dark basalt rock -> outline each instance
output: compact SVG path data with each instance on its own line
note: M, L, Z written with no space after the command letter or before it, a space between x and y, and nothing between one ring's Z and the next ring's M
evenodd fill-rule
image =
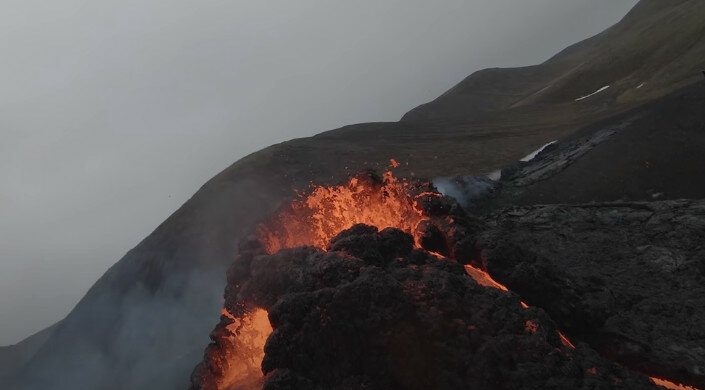
M274 330L266 344L262 370L268 374L264 389L459 389L569 389L655 388L648 379L605 360L584 344L572 349L561 344L555 323L543 310L536 308L523 309L517 295L479 285L468 276L461 264L411 247L411 236L396 229L386 229L381 232L371 226L357 225L334 238L329 245L330 253L311 247L285 249L273 255L257 256L251 263L249 277L239 290L239 299L267 309Z
M406 256L413 249L414 243L413 237L397 229L393 229L389 228L379 232L376 227L361 225L356 225L349 229L342 232L332 239L327 248L328 251L342 251L359 258L366 262L367 264L383 266L388 262L398 257Z
M256 307L267 309L274 331L266 342L263 366L265 389L378 389L463 388L492 389L564 389L655 388L648 375L702 387L705 317L699 303L705 294L705 201L673 201L649 203L619 203L513 208L479 218L467 215L454 199L436 194L431 184L417 183L411 188L413 198L429 217L418 226L420 249L414 249L413 237L397 229L356 225L332 238L325 251L314 247L291 248L269 255L255 237L241 241L239 256L228 271L225 308L237 317ZM466 274L463 264L474 264L511 289L509 293L479 285ZM194 371L193 388L208 389L209 369L207 359ZM577 344L577 349L566 347L557 334L560 328ZM213 334L214 341L231 321L223 317ZM532 308L523 309L520 301L527 302ZM212 348L205 355L219 352Z
M567 206L556 205L512 208L486 218L490 227L480 240L484 264L493 277L520 295L528 303L545 309L560 326L575 339L587 342L604 356L639 371L703 388L705 384L705 308L702 304L705 293L705 200L632 203L614 203Z

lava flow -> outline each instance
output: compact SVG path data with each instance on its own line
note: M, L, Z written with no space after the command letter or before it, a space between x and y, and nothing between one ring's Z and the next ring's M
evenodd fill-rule
M466 272L470 276L479 284L484 286L498 289L504 291L509 291L507 287L496 281L486 272L470 265L465 265ZM663 379L655 377L648 377L655 385L663 387L670 390L700 390L695 387L679 384ZM572 349L575 349L575 345L562 333L558 332L560 340L563 345ZM526 329L536 333L536 324L527 322ZM520 303L524 309L530 307L523 302L522 302Z
M665 388L671 390L698 390L697 388L690 386L678 384L667 380L654 377L650 377L654 384Z
M267 311L262 309L256 309L239 318L235 317L224 308L220 313L233 322L226 327L231 336L223 339L230 343L225 359L221 362L223 375L218 382L218 388L257 388L261 386L261 363L264 356L264 345L272 330L268 317Z
M257 241L270 255L282 249L306 246L314 246L325 250L328 242L340 232L357 224L376 226L380 229L394 227L418 237L417 227L426 217L417 201L424 197L440 197L441 195L426 188L413 188L408 182L395 178L390 171L380 177L371 172L361 172L344 184L336 186L317 186L287 204L276 214L257 228ZM206 358L203 365L199 366L194 374L197 388L211 390L260 388L264 380L261 368L265 343L272 330L267 317L267 311L255 302L243 302L230 296L231 303L226 290L226 306L239 308L239 314L223 309L220 324L212 334L214 342L206 352Z
M440 196L434 192L427 192L411 196L409 184L394 177L391 172L386 172L382 179L371 173L358 174L343 185L314 187L309 194L293 201L266 223L259 226L259 238L269 253L274 253L281 249L310 245L325 249L326 244L340 232L357 224L376 226L381 230L388 227L393 227L415 234L417 225L426 218L417 205L417 198L424 196Z
M426 301L434 297L433 289L452 285L439 280L452 280L453 264L438 266L431 265L439 258L450 259L464 265L465 274L481 285L508 292L508 288L495 280L484 270L477 267L476 226L451 198L444 197L428 184L414 184L395 178L389 171L381 177L364 171L338 186L317 186L283 206L276 214L257 227L254 235L241 241L238 257L228 270L225 303L220 322L211 334L213 342L206 350L205 358L192 374L192 389L205 390L257 389L270 382L279 384L277 388L289 388L280 381L291 380L291 366L276 357L294 352L291 335L282 336L297 324L288 315L304 315L307 310L315 310L310 325L326 329L331 313L341 316L353 316L353 307L346 302L342 311L327 312L326 305L334 304L322 295L308 295L309 299L324 299L315 305L297 301L303 294L330 289L342 280L353 277L369 264L404 279L405 283L374 285L373 291L383 291L394 286L405 286L401 291L424 305L413 304L414 310L430 310L419 319L435 314L438 302ZM546 342L545 350L555 352L560 345L575 351L569 355L558 354L550 364L578 364L582 351L575 348L567 337L554 328L552 338L544 338L548 328L532 315L527 304L511 296L504 303L513 302L505 310L517 310L516 318L524 331L519 337L532 346L538 341ZM429 272L439 278L437 284L409 278L421 269L420 279ZM670 389L693 390L663 380L652 378L653 383ZM625 371L612 379L638 381L647 379ZM454 307L470 321L474 312L458 302ZM468 294L477 294L478 299L494 299L486 293L466 286ZM346 339L335 336L328 346L337 358L341 358L334 346ZM360 276L359 282L368 287L382 279ZM465 325L462 329L475 329L491 319L476 320L477 324ZM494 334L496 327L491 327L480 333L488 337ZM594 377L605 370L587 367ZM314 348L309 339L297 348ZM367 337L381 337L375 327ZM293 312L283 315L282 307L295 308ZM535 353L521 348L515 348L515 353ZM419 331L440 324L432 323L419 327ZM276 373L283 363L288 371ZM378 310L391 310L386 302ZM447 342L448 348L455 349L455 342ZM483 376L485 369L471 374ZM545 357L531 355L530 361ZM468 346L467 353L477 352ZM484 310L495 307L489 303ZM394 323L390 329L402 326ZM373 318L387 318L385 314ZM463 332L462 340L469 340ZM398 303L399 296L391 300Z
M487 287L498 289L507 292L510 290L507 287L493 279L487 272L470 265L465 265L465 269L467 274L480 285ZM571 349L575 349L574 345L562 332L558 332L559 339L563 345ZM521 301L520 304L522 308L527 309L530 307L525 302Z

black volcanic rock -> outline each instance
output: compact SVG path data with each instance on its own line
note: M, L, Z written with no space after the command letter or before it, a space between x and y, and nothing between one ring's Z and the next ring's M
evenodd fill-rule
M566 389L655 388L647 378L628 371L602 358L583 344L574 349L562 345L555 325L544 311L536 308L524 309L516 295L479 285L466 274L462 265L410 247L411 237L392 228L378 233L374 227L358 225L342 233L331 242L331 253L310 247L286 249L270 256L258 256L252 264L252 272L240 291L241 299L268 309L274 331L267 340L262 368L265 373L272 373L265 381L264 389L459 389ZM396 246L404 249L394 254L386 249Z
M574 338L588 343L606 357L639 371L705 388L705 272L705 201L682 200L644 203L615 203L568 206L541 206L512 208L487 218L490 228L481 239L483 261L490 273L529 303L545 309L563 330Z
M414 243L413 237L397 229L389 228L385 229L379 233L376 227L361 225L356 225L349 229L342 232L332 239L327 248L328 251L341 252L345 252L358 258L363 260L366 264L384 266L388 262L400 257L406 256L413 249Z

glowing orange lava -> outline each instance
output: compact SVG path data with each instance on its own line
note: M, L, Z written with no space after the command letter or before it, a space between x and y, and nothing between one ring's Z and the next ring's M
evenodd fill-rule
M662 387L673 390L698 390L697 388L690 386L683 385L675 383L670 381L658 378L653 377L649 377L654 383L655 384Z
M352 178L345 184L337 186L318 186L286 205L280 212L258 227L259 240L270 254L282 249L303 246L314 246L325 249L328 242L342 231L360 223L374 226L381 230L388 227L394 227L415 235L418 224L426 218L418 205L419 198L427 196L441 196L436 193L423 193L412 197L409 183L397 179L389 171L380 178L370 174L361 174ZM266 310L257 309L240 318L223 309L222 314L230 320L223 333L217 336L220 354L213 354L211 365L218 390L261 388L263 381L261 363L264 356L264 344L272 331ZM400 166L395 160L391 160L393 167Z
M509 291L507 287L499 283L492 278L487 272L475 267L469 265L465 265L465 269L467 274L479 284L483 286L488 287L495 288L504 291Z
M575 346L563 333L559 332L558 333L559 337L561 342L563 345L572 349L573 349L577 348Z
M220 312L234 322L226 327L231 335L220 341L229 343L226 356L221 361L220 367L221 375L218 379L218 389L260 389L264 379L261 368L261 364L264 357L264 345L272 330L268 317L267 311L262 309L256 309L241 318L237 318L231 315L225 308Z
M428 194L413 196L409 194L408 183L397 179L389 172L384 174L382 183L368 178L353 177L345 184L337 186L321 186L313 188L310 193L293 201L281 212L271 220L259 226L259 238L269 253L274 253L281 249L309 245L325 249L326 244L334 237L342 231L360 223L375 226L381 230L391 226L415 235L417 225L426 218L418 206L417 199Z

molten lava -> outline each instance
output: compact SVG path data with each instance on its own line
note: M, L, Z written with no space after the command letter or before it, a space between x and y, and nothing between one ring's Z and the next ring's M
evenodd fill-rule
M697 388L690 386L683 385L672 382L667 380L654 377L650 377L650 378L656 385L672 390L698 390Z
M233 273L228 275L231 290L226 289L226 307L238 309L237 315L223 308L220 324L212 334L214 342L207 350L205 359L195 372L195 389L206 390L249 389L261 388L265 380L263 373L264 346L273 329L269 321L267 309L272 307L266 295L240 295L241 285L255 274L249 274L250 265L265 251L272 255L282 249L306 246L313 246L325 250L334 237L357 224L371 225L378 229L395 228L405 231L414 237L416 246L440 258L451 258L462 263L472 260L473 252L462 246L462 237L467 237L466 226L458 223L464 217L445 212L454 209L430 186L416 186L395 178L389 171L381 177L367 172L357 175L342 185L313 187L307 192L282 207L279 212L257 228L257 238L262 247L256 245L245 255L238 258L240 268L232 267ZM465 272L480 285L507 292L509 288L494 280L485 270L465 264ZM698 390L692 387L680 385L658 378L650 378L657 385L676 390ZM539 321L526 319L523 330L531 334L539 334ZM561 345L575 350L574 345L563 333L557 332ZM586 368L590 375L601 376L596 367ZM523 309L530 308L526 303L518 301ZM391 166L398 167L398 163L392 159ZM410 242L407 238L406 244L411 249Z
M509 291L507 287L494 280L487 272L475 267L471 265L465 265L465 269L467 274L479 284L483 286L488 287L495 288L504 291ZM524 307L528 309L528 306Z
M356 175L344 184L336 186L318 186L284 206L277 214L258 227L258 240L269 254L273 254L282 249L304 246L315 246L325 250L328 242L342 231L361 223L378 227L380 230L389 227L398 228L418 237L417 226L426 218L417 201L426 197L441 197L439 193L416 190L406 181L398 180L389 171L381 177L369 172ZM210 353L206 368L208 373L201 377L200 389L248 389L261 387L264 379L261 366L264 355L263 347L272 330L266 309L256 309L242 316L235 316L223 308L221 324L226 324L214 337L215 345ZM237 305L250 306L251 302L238 302ZM399 164L392 160L395 167Z
M422 193L415 196L410 195L410 185L387 172L380 181L371 175L359 175L350 179L346 184L335 186L322 186L314 187L309 194L293 201L266 223L259 226L259 238L269 253L274 253L282 249L309 245L325 249L326 244L340 232L357 224L376 226L381 230L390 227L394 227L415 235L418 224L426 218L418 206L418 199L425 196L441 196L437 193Z
M527 320L525 323L525 330L533 334L536 334L538 330L539 325L535 322L530 320Z
M572 349L575 349L575 345L563 334L564 333L558 332L559 337L561 342L563 345Z
M237 318L230 314L226 309L222 309L221 314L233 321L226 328L229 334L221 342L227 342L229 347L220 367L222 374L217 383L218 389L257 389L262 387L262 377L261 364L264 357L264 346L267 339L273 330L269 322L267 310L261 309L256 309L241 318Z

